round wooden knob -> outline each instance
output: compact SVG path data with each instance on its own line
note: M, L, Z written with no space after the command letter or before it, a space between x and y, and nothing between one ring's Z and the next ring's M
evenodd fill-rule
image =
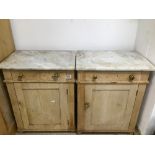
M129 75L129 81L133 81L135 79L134 75Z
M19 74L18 79L18 81L22 81L22 78L25 76L23 74Z
M85 103L84 104L84 108L86 111L89 107L91 105L87 102Z
M92 79L93 79L94 82L97 78L97 75L93 75Z

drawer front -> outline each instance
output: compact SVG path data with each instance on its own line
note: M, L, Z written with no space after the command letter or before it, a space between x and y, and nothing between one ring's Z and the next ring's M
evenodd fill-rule
M78 75L78 82L88 82L92 83L103 82L131 82L129 83L136 82L147 82L148 80L149 72L96 72L91 71L87 72L79 72Z
M20 82L29 81L36 81L47 82L45 81L54 82L73 82L74 80L74 71L11 71L12 75L13 82L14 81L22 81Z

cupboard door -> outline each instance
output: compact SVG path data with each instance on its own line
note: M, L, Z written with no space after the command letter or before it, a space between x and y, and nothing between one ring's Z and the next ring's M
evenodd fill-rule
M138 85L85 85L85 92L84 113L84 130L97 131L127 131L129 126L131 116L135 100L137 88L138 88Z
M69 111L67 100L68 97L66 92L67 88L65 84L55 84L47 83L49 84L39 83L14 83L17 96L20 112L21 110L21 116L23 121L24 127L24 129L37 130L41 130L45 131L47 130L51 131L58 130L64 130L68 129L69 113L68 109Z

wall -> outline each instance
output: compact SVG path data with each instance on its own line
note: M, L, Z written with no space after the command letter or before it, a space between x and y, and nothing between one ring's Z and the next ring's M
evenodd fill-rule
M99 49L101 50L105 49L118 50L133 50L135 47L135 42L138 20L20 20L16 20L11 20L12 27L16 49L21 50L27 49L28 50L55 50L61 50L65 49L74 50L90 49L95 50Z
M152 73L150 79L150 83L147 89L142 108L139 121L138 126L142 134L152 134L155 130L155 97L154 99L155 93L155 73ZM139 20L139 24L138 29L136 43L136 50L140 52L145 56L153 63L155 64L155 20Z

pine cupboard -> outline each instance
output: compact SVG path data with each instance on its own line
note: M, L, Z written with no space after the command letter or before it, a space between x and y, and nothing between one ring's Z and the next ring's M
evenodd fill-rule
M10 96L12 99L12 101L15 100L13 104L14 106L14 111L16 111L16 116L18 128L19 130L52 131L70 131L74 130L74 82L74 73L66 72L52 71L45 72L47 71L7 71L3 71ZM68 81L64 78L65 79L53 79L52 76L56 76L54 75L56 74L63 78L66 74L70 74L73 78ZM42 81L41 77L48 78L43 80ZM51 74L51 78L49 78ZM21 76L22 74L23 78Z
M3 72L5 80L4 81L6 84L10 97L15 117L17 123L18 131L75 131L74 118L74 82L75 84L74 75L74 67L72 71L72 64L68 66L69 70L36 70L38 69L33 70L29 68L25 69L21 70L9 69L4 69ZM53 65L56 68L54 61L57 61L57 65L60 63L59 58L62 59L62 52L60 52L56 58L51 57L53 64L51 65L51 69ZM45 59L47 53L45 52L40 59ZM19 52L15 53L15 57L22 54ZM35 52L37 62L39 53ZM54 56L56 53L52 52L48 55ZM69 64L73 61L68 62ZM9 59L11 59L12 55ZM48 61L45 62L48 63ZM74 56L73 59L74 61Z
M149 72L92 72L78 72L78 131L81 132L134 132L140 107L147 83L148 83ZM132 81L130 78L131 76L135 78ZM104 76L105 78L97 79L101 77L99 76ZM92 79L91 81L86 79ZM107 78L110 76L112 78Z
M78 51L76 58L77 82L77 94L78 98L77 107L78 116L77 125L77 130L79 133L86 132L117 132L134 133L136 125L138 116L147 84L149 83L149 73L155 69L153 65L149 62L142 56L135 51L134 52L122 51Z
M69 72L65 73L65 71L60 73L59 71L47 71L49 72L43 71L12 71L4 70L3 72L5 77L5 81L11 98L14 110L18 128L19 131L74 131L74 72ZM51 73L51 77L56 74L63 78L64 75L70 74L73 78L68 80L64 79L52 79L54 78L49 79ZM41 80L42 76L47 79ZM32 77L29 75L35 75L33 74L37 75ZM20 77L22 74L23 78Z

